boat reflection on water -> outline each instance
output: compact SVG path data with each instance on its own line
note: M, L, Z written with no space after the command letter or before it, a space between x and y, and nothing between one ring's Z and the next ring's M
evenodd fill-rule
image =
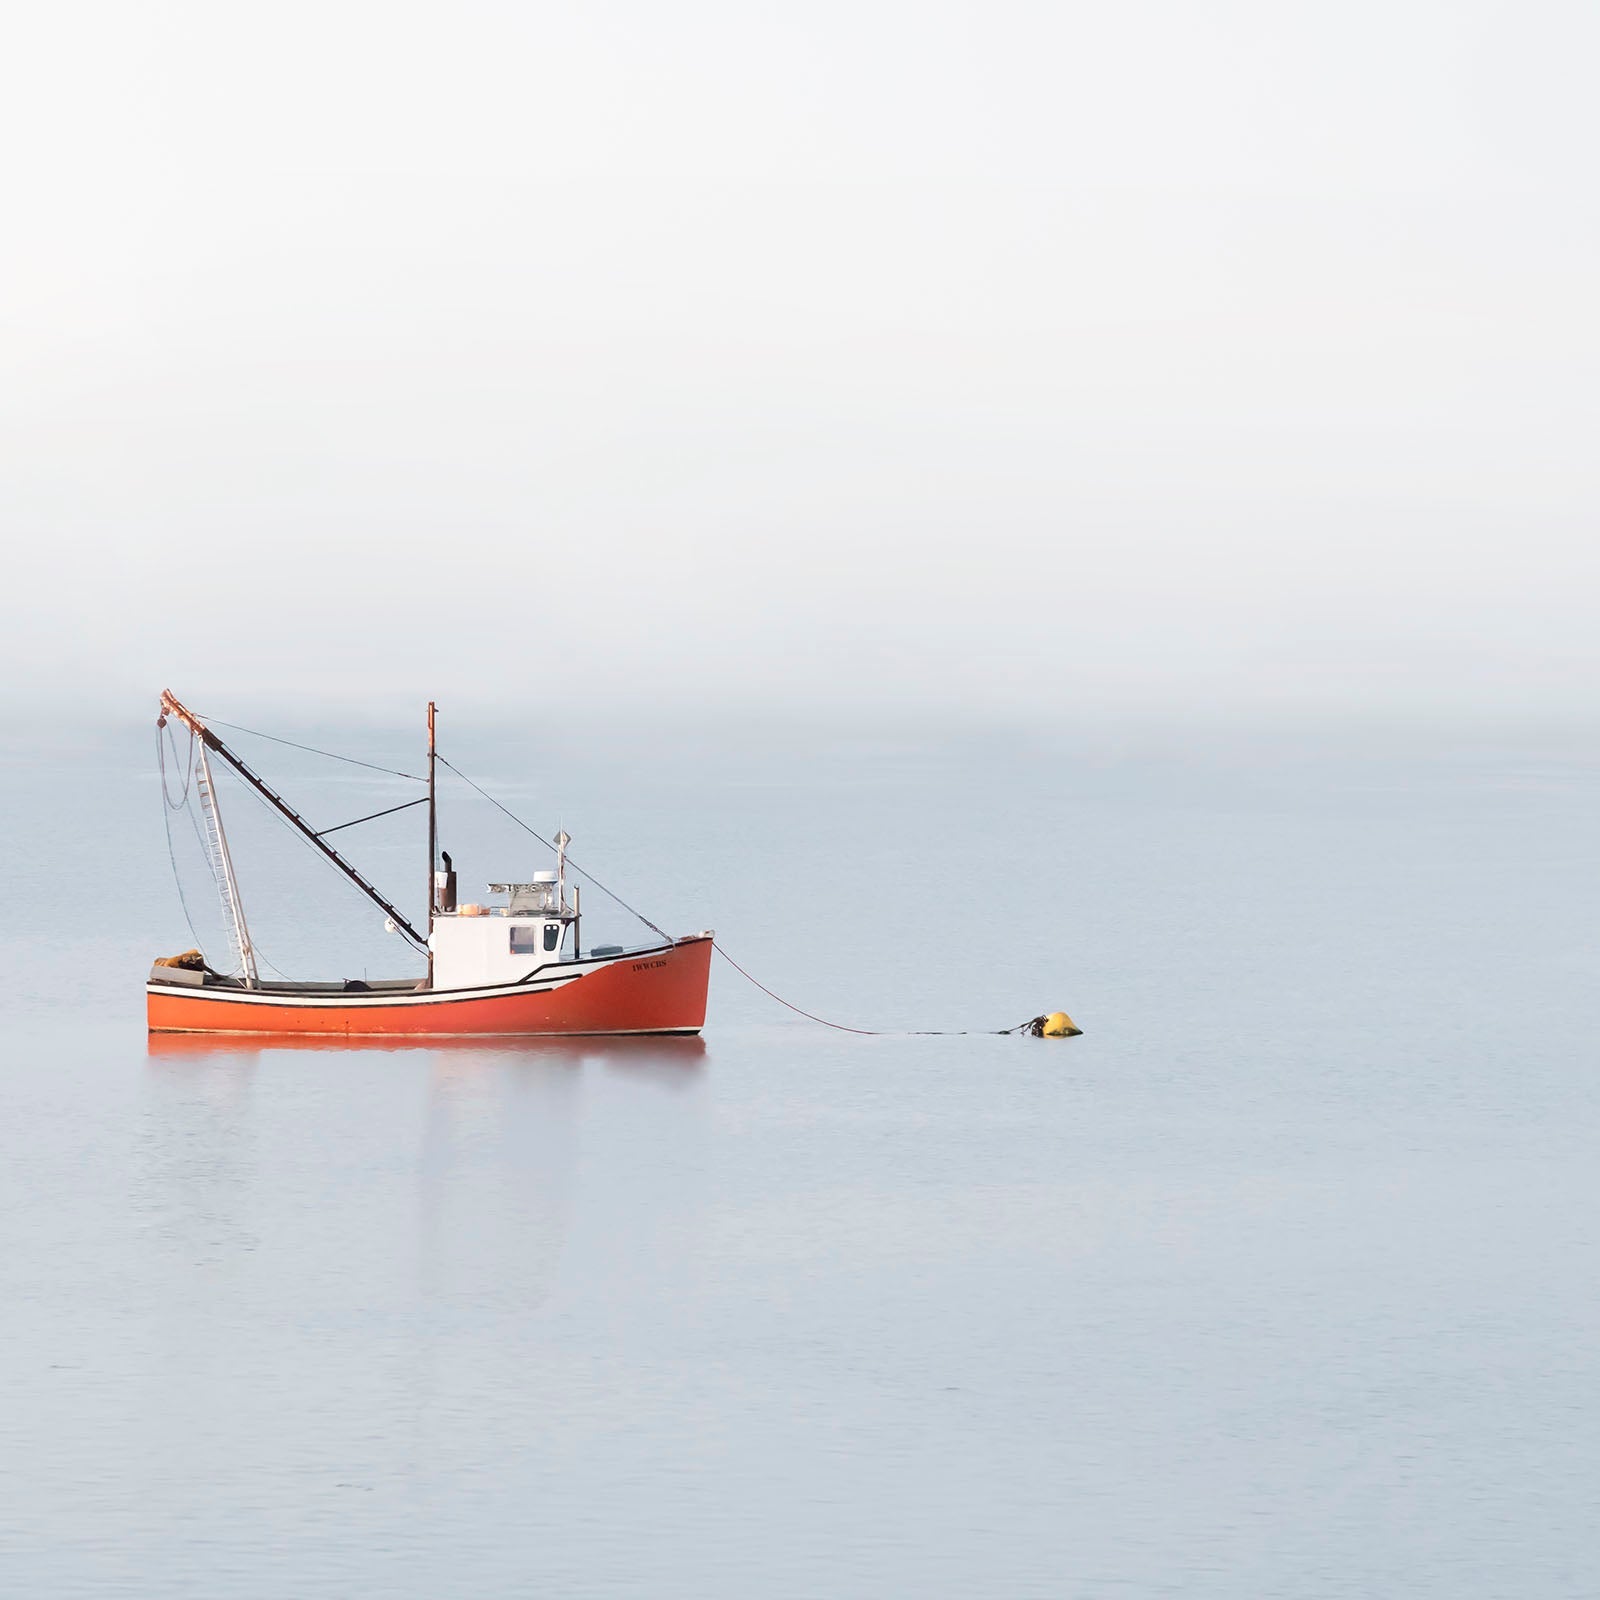
M573 1251L578 1291L617 1260L624 1280L681 1250L696 1203L695 1162L661 1160L662 1149L694 1150L705 1111L705 1042L697 1036L426 1040L150 1034L145 1192L186 1254L211 1258L246 1233L334 1281L354 1262L365 1262L362 1291L399 1315L437 1317L524 1314L547 1303ZM424 1338L414 1353L425 1390L435 1353ZM350 1173L360 1173L373 1203L350 1206Z
M463 1038L347 1037L259 1034L246 1035L149 1033L146 1056L153 1061L182 1062L214 1057L220 1060L256 1062L265 1054L287 1051L380 1054L432 1055L464 1061L487 1058L508 1062L535 1060L576 1065L591 1061L614 1067L696 1069L707 1055L707 1045L701 1036L551 1036Z

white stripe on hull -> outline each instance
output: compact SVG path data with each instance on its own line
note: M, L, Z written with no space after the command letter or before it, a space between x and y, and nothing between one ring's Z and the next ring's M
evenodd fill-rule
M548 1038L671 1037L696 1036L703 1030L696 1028L622 1029L554 1031L550 1030L492 1033L452 1031L439 1033L351 1034L345 1030L296 1029L292 1034L266 1034L254 1029L178 1028L150 1028L151 1033L167 1035L177 1034L208 1037L228 1037L261 1039L334 1038L353 1044L421 1044L436 1040L469 1039L482 1043L506 1040Z

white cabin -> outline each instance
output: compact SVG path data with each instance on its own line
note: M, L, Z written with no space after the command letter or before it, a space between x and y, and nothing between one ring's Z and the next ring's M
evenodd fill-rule
M537 872L530 882L489 884L489 893L508 895L505 905L468 904L435 913L427 945L432 953L433 987L438 990L518 983L541 966L573 958L568 945L568 926L576 921L577 907L567 905L557 872Z

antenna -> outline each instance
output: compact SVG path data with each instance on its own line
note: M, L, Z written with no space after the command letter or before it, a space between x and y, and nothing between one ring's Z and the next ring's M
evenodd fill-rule
M427 768L428 804L427 944L427 982L429 989L433 987L434 957L431 941L437 896L436 876L437 854L436 771L436 740L435 736L436 704L430 700L427 709L428 762Z

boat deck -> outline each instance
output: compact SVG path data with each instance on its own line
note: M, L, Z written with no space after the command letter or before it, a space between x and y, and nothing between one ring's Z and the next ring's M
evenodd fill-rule
M376 979L349 978L337 981L262 980L256 985L248 985L239 977L157 966L152 968L148 981L190 988L204 988L210 990L247 990L254 993L278 993L290 995L313 995L345 993L392 993L413 992L427 989L427 980L416 978Z

